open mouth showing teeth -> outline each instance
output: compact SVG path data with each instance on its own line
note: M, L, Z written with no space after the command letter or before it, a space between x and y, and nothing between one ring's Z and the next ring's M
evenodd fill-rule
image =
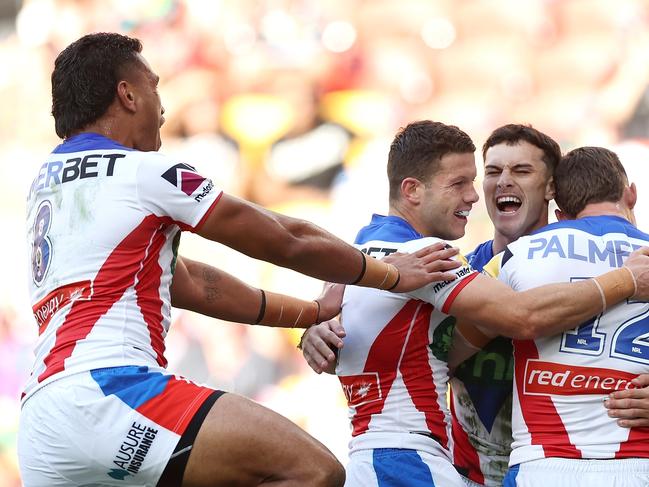
M518 210L522 204L521 200L519 198L512 196L505 196L501 197L497 197L496 204L499 211L508 213L512 213Z
M470 212L468 210L464 210L462 211L458 211L454 213L457 216L465 218L468 217Z

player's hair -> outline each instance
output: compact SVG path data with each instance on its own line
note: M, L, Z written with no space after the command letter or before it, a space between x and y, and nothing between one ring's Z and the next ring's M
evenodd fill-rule
M554 171L558 164L561 158L561 151L560 147L556 141L547 135L529 125L519 124L507 124L496 129L492 132L485 142L482 149L483 160L486 160L486 154L488 149L496 145L503 143L510 145L514 145L522 141L524 141L538 148L543 151L542 159L547 167L549 175L553 175Z
M555 200L559 208L569 216L575 217L589 204L603 202L618 202L622 197L624 189L628 184L627 176L623 166L615 153L602 147L580 147L569 152L562 157L555 171L555 185L556 193Z
M82 37L68 46L57 56L51 78L52 88L52 114L55 120L55 130L59 137L66 138L102 117L114 99L118 82L126 77L128 68L141 63L137 55L143 49L140 40L114 33L94 33Z
M448 154L459 153L473 153L476 149L470 137L458 127L428 120L412 122L398 131L390 147L387 169L390 191L389 197L391 202L399 199L401 182L408 176L424 182L438 170L441 158Z

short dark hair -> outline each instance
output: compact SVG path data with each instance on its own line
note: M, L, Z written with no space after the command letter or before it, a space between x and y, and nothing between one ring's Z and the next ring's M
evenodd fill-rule
M603 202L618 202L622 197L624 189L628 184L628 179L623 166L615 153L602 147L580 147L569 152L563 156L555 171L555 185L556 193L555 200L559 208L569 216L576 217L588 204Z
M458 127L428 120L423 120L409 124L398 131L391 145L389 153L387 171L390 188L390 201L395 201L400 194L401 182L408 177L412 177L424 181L438 170L440 159L450 153L473 153L476 149L470 137Z
M137 55L143 49L140 40L115 33L94 33L82 37L68 46L57 56L51 78L52 88L52 114L55 120L55 129L58 136L64 138L94 122L104 114L115 98L117 83L125 77L127 67L140 62Z
M514 145L522 141L524 141L538 148L543 151L542 159L546 165L550 175L552 175L561 158L561 149L557 142L549 136L529 125L519 124L508 124L498 128L493 131L485 142L482 149L483 160L486 160L486 154L489 148L502 143L509 145Z

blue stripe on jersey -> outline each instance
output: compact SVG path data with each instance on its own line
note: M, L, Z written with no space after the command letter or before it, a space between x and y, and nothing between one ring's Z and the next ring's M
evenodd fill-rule
M407 221L400 217L391 215L389 216L374 214L369 225L362 228L357 235L354 243L359 245L370 241L384 241L401 243L422 238L424 237L414 229Z
M579 218L575 220L566 220L550 224L531 233L533 235L561 228L575 229L580 230L595 236L601 236L611 233L619 233L626 234L627 236L644 240L649 240L649 234L644 233L627 220L621 217L610 215L604 215L600 216L595 216Z
M516 487L517 483L516 484L516 479L518 475L520 467L520 464L514 466L509 468L503 482L503 487Z
M494 257L493 250L493 240L490 240L480 244L471 252L465 256L470 266L477 271L481 272L486 264Z
M136 409L145 402L163 392L172 375L164 375L159 372L149 372L147 366L125 366L123 367L113 367L97 369L90 371L91 375L106 396L114 394L131 408Z
M56 147L52 152L57 154L93 150L101 150L114 149L130 151L136 150L122 145L111 139L95 133L83 133L68 138L61 144Z
M416 450L389 448L373 449L373 467L376 474L379 487L434 487L435 485L429 468L423 461Z

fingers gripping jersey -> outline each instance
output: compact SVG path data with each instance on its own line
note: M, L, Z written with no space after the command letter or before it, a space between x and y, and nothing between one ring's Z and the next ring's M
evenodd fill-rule
M477 275L467 264L454 271L458 277L455 281L433 283L411 293L398 294L348 285L343 299L342 320L346 333L336 370L348 402L353 436L350 446L351 450L373 448L405 448L421 450L448 457L450 423L446 402L448 374L446 355L454 321L447 313L454 299L469 282ZM382 217L375 214L371 224L358 234L356 245L369 255L379 258L394 252L413 252L440 240L432 238L422 238L406 221L394 216Z
M30 289L34 315L39 328L39 338L35 350L36 360L24 394L29 395L42 385L60 376L102 367L129 365L165 366L164 341L170 322L170 286L180 230L195 230L222 194L210 181L197 174L191 166L170 159L158 153L131 150L97 134L82 134L68 139L54 150L35 177L28 197L27 240L29 256Z
M601 459L638 457L649 458L649 428L621 428L608 416L602 400L611 391L634 387L630 381L639 374L649 372L649 303L629 299L571 330L555 336L531 341L514 340L515 373L512 427L514 439L510 465L546 457ZM612 216L597 216L556 223L511 244L501 257L499 279L519 291L553 282L572 282L599 275L621 265L631 251L649 243L649 235L640 231L624 219Z

